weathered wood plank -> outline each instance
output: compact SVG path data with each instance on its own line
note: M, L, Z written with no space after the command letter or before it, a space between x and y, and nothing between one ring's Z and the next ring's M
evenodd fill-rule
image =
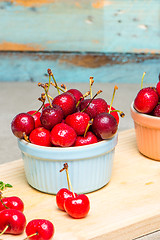
M158 0L152 0L148 1L142 0L135 1L129 0L109 0L111 1L103 0L76 0L78 1L70 0L71 1L62 0L0 0L0 50L13 51L58 51L105 52L117 52L160 53L160 38L159 17L160 5Z
M94 76L96 82L104 82L127 83L140 83L143 72L146 71L147 73L145 77L145 83L152 83L157 82L158 78L160 62L160 55L140 54L98 54L94 53L90 54L59 53L55 53L17 52L0 52L0 81L21 81L19 82L28 81L33 81L37 82L42 81L48 81L47 74L47 69L50 68L53 70L55 77L59 83L68 82L88 82L90 76Z

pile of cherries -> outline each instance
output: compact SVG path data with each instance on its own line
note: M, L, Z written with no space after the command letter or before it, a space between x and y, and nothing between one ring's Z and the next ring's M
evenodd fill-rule
M151 115L156 117L160 117L160 73L159 76L159 80L155 87L147 87L143 88L143 81L145 74L145 72L144 71L142 78L141 86L141 90L138 93L134 101L134 107L138 112Z
M27 225L26 218L23 212L24 210L24 204L22 200L18 197L16 196L6 197L2 197L2 190L3 190L8 187L12 187L12 185L3 183L4 182L0 181L0 236L3 234L10 234L17 235L22 234L25 230L27 237L23 240L32 239L39 240L37 239L46 240L51 240L54 234L54 225L49 220L41 219L34 219L30 221L29 221Z
M118 128L119 120L118 111L122 117L124 115L121 111L115 110L112 106L114 96L117 85L114 89L111 105L108 105L106 101L102 98L96 98L98 94L102 92L100 89L93 97L92 94L93 77L90 77L90 90L84 95L77 89L71 89L67 90L65 85L63 84L59 87L53 75L52 71L48 68L49 82L44 84L38 83L39 86L43 88L44 91L39 99L41 101L41 105L39 109L30 111L26 113L20 113L13 118L11 125L12 132L15 136L37 145L52 147L50 146L59 147L81 146L95 143L102 140L112 138L116 133ZM54 98L50 96L49 91L51 85L57 89L58 93ZM53 77L54 82L50 81ZM90 98L85 98L90 95Z

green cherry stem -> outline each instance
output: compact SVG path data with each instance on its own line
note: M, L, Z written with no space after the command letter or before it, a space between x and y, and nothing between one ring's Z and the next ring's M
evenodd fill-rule
M90 97L92 100L92 86L94 82L93 77L90 77L89 84L90 82Z
M51 76L55 84L55 86L57 89L59 95L60 95L60 91L56 81L51 70L51 69L46 70L48 71L49 76Z
M108 113L112 112L111 111L111 109L113 102L116 90L118 90L118 88L116 84L113 91L113 93L112 98L110 106Z
M6 209L8 209L10 208L6 206L2 200L1 198L0 201Z
M93 119L91 119L88 123L88 124L85 130L84 137L85 137L87 133L89 128L92 124L93 123Z
M38 235L37 231L36 233L34 233L28 236L24 239L22 240L26 240L34 236Z
M9 227L9 225L6 225L6 226L0 234L0 236L6 232L6 231Z
M143 80L146 73L147 72L144 72L142 77L141 84L141 90L143 87Z
M64 166L60 171L61 173L64 169L66 172L67 180L69 192L71 188L71 190L75 199L75 193L74 193L72 185L70 179L68 169L68 164L66 163L65 162Z
M118 112L122 118L125 116L125 113L119 110L111 110L110 113L113 112Z

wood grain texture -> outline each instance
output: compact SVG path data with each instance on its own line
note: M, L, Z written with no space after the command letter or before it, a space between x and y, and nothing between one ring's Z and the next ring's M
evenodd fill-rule
M129 1L123 0L88 0L90 1L80 0L75 1L73 0L68 1L62 0L0 0L0 30L2 34L0 36L0 50L40 51L44 50L49 51L61 51L102 52L106 53L111 52L160 53L160 38L159 17L160 5L158 0L149 0L151 1L141 0L136 1L128 0Z
M28 185L25 178L22 159L6 164L2 164L0 170L0 175L2 181L11 183L14 187L5 191L5 195L8 196L16 195L22 198L25 205L25 209L24 213L27 219L27 222L35 218L45 218L53 222L56 230L54 238L56 240L62 240L66 239L75 240L118 240L129 240L150 233L159 229L160 213L159 215L160 205L159 197L160 193L159 183L160 181L160 162L154 161L145 157L138 152L136 145L136 140L134 131L133 129L119 133L119 141L116 150L112 176L110 183L103 188L95 192L88 194L91 204L91 209L88 216L84 219L76 220L71 218L64 212L59 211L56 206L55 200L55 196L46 194L35 190ZM13 240L11 239L21 240L25 238L25 234L18 236L4 235L2 239Z
M0 52L0 81L5 81L9 82L18 81L22 82L25 81L37 82L41 81L45 82L48 81L47 73L47 69L50 68L53 70L56 79L58 83L77 82L88 82L90 76L93 76L96 82L125 83L140 83L143 72L147 72L144 80L147 85L154 84L158 81L160 59L160 55L153 55L149 54L147 55L137 54L139 55L131 54L100 54L92 53L94 54L85 53L87 54L73 53L54 53L18 52Z

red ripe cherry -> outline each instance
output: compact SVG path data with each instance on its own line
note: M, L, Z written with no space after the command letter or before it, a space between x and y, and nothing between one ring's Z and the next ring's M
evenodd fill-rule
M49 130L51 130L54 126L62 121L63 117L63 112L61 107L55 104L53 104L51 108L51 106L49 106L43 109L41 115L40 119L43 127L44 127Z
M18 197L17 196L13 196L11 197L7 197L0 199L0 211L5 210L6 208L19 210L19 211L23 212L24 208L24 204L22 200Z
M91 144L96 143L98 142L97 138L92 132L88 131L86 134L86 136L77 136L74 146L82 146Z
M86 109L87 110L83 111L89 115L91 119L96 117L99 114L105 112L107 112L108 108L107 102L104 99L100 98L95 98L97 99L93 99L91 103L89 104L90 99L86 99L81 102L80 105L80 111L84 110L86 107ZM89 105L88 107L88 103Z
M43 126L42 125L40 119L41 113L40 112L36 112L36 110L32 110L34 111L28 111L27 113L31 115L32 116L33 116L35 123L35 128Z
M26 225L26 220L25 216L21 211L13 209L7 209L0 211L0 232L1 232L5 229L6 229L4 233L7 233L17 235L23 233L24 230Z
M34 119L30 114L26 113L21 113L17 115L16 115L12 121L11 124L11 129L14 135L19 138L23 138L24 136L24 134L28 136L35 127L35 124Z
M90 120L90 119L89 115L83 112L77 112L67 116L65 120L66 124L67 124L73 128L77 134L78 135L82 135L84 134L87 127L88 123Z
M151 115L158 117L160 117L160 104L159 104L153 109L155 110L153 110Z
M111 138L116 134L118 127L117 121L116 120L111 114L107 113L102 113L98 115L94 118L92 125L92 129L96 136L101 139L107 139Z
M65 211L64 204L67 198L72 198L74 197L72 192L65 188L61 188L63 189L60 189L56 195L56 203L59 209L63 210L64 211ZM77 196L77 194L74 195Z
M144 113L148 113L152 112L153 108L154 109L158 102L159 97L158 96L156 89L151 87L146 87L148 88L144 88L139 91L134 101L134 108L139 112Z
M79 195L74 198L70 198L66 199L65 204L65 209L68 214L72 217L77 219L80 218L84 218L88 213L90 209L90 204L89 200L87 196L83 194L81 194Z
M159 81L156 86L156 89L159 96L160 98L160 81Z
M119 116L117 112L115 111L116 112L112 112L112 110L116 110L115 109L114 107L111 107L111 111L110 114L114 117L115 117L115 118L117 122L118 125L119 123ZM108 105L108 111L106 112L109 112L110 105Z
M39 240L51 240L53 238L54 232L54 225L49 220L41 219L34 219L29 222L26 227L26 233L28 237L28 239Z
M48 130L43 127L39 127L39 128L34 129L31 133L29 137L30 142L37 145L49 147L52 145L50 139L51 134L49 130Z
M63 93L55 97L52 102L52 106L54 104L60 105L59 106L62 108L64 116L65 118L68 115L73 113L74 111L75 113L76 107L76 100L74 96L72 96L74 95L68 92L64 92L66 93Z
M42 108L42 110L47 107L50 106L50 103L46 103Z
M52 130L51 133L51 141L53 145L63 147L69 147L73 145L76 139L76 133L74 129L68 125L64 123L60 123L56 125L55 125Z
M75 99L76 99L76 103L79 103L77 102L81 99L82 102L83 98L84 100L83 95L79 90L75 89L70 89L66 92L69 92L74 95Z

